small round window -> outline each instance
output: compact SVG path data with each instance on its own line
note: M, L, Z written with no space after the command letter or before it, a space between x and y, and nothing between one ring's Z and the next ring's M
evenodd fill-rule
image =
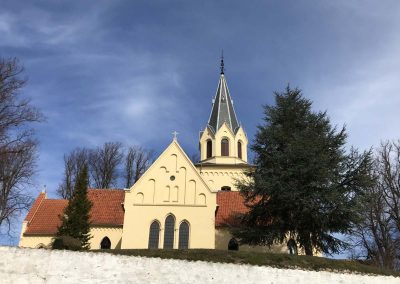
M175 176L173 175L171 175L170 178L171 181L174 181L175 180Z

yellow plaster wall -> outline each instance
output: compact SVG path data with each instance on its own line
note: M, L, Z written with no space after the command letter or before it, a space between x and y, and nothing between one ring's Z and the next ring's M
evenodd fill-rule
M19 245L20 247L33 248L37 248L42 247L49 248L53 238L53 236L23 236L20 238Z
M100 244L101 242L104 237L108 237L110 239L111 243L111 249L120 249L121 247L122 231L122 227L92 227L89 233L93 236L90 240L90 248L93 249L99 249L101 248Z
M122 227L92 227L89 233L93 236L90 240L90 249L100 249L100 243L102 239L106 236L110 239L111 243L111 248L113 249L117 248L117 249L121 247ZM38 248L39 246L50 247L54 236L45 236L25 235L24 236L22 232L19 243L19 247ZM23 233L26 228L23 224Z
M165 218L170 214L175 215L175 237L174 248L178 247L179 224L185 219L190 225L189 248L214 248L215 240L215 223L216 193L211 190L196 169L175 139L138 181L126 192L124 205L125 213L122 243L122 248L147 248L148 244L150 224L156 219L161 224L160 233L159 248L163 248Z
M200 173L203 178L209 185L213 190L220 190L224 186L230 186L232 191L237 191L238 189L236 186L236 180L241 180L245 177L243 172L248 168L244 166L242 167L238 167L232 168L234 167L214 166L204 166L198 165L197 167Z
M273 253L288 253L287 245L283 244L281 245L275 245L269 248L266 246L255 246L243 245L239 245L239 250L242 251L268 252ZM215 248L221 250L228 250L228 244L232 236L228 228L216 228L215 233L216 234L215 239L216 243L215 244Z

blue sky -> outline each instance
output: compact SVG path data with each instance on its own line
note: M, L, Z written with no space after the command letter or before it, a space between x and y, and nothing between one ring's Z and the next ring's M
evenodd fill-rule
M302 89L305 96L313 101L314 110L326 110L334 124L347 126L350 144L362 149L379 145L381 140L398 139L400 130L398 107L400 103L400 1L112 1L28 1L2 0L0 12L0 57L18 57L25 68L25 74L29 80L22 93L47 116L47 122L37 126L37 137L40 143L39 151L38 170L32 192L33 197L46 185L49 196L55 198L55 191L62 178L63 168L63 154L76 147L94 147L109 141L120 141L127 145L140 145L160 153L170 142L174 130L179 132L179 142L190 156L198 151L198 133L206 124L219 77L219 59L222 48L225 56L226 76L238 117L244 126L251 141L262 116L262 105L273 103L273 91L282 91L287 84Z

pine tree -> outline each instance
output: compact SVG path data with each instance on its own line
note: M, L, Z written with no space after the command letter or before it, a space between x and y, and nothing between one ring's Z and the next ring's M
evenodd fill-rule
M336 237L334 233L348 233L355 218L355 211L363 188L371 182L371 152L358 153L354 148L347 152L345 146L347 134L344 126L339 132L332 126L326 112L313 112L311 108L312 102L302 97L301 90L287 87L284 93L275 93L276 106L264 106L264 124L259 126L252 148L255 154L255 169L247 174L250 178L245 182L240 182L238 185L249 207L249 212L242 217L242 226L232 232L243 243L254 245L271 245L275 243L283 243L292 238L308 255L312 255L314 250L330 253L336 253L346 246L345 242Z
M88 179L88 171L86 165L79 173L76 182L73 195L69 202L69 203L64 212L64 216L62 218L62 225L58 229L57 236L68 236L76 239L80 241L81 247L83 249L89 249L90 247L89 240L91 239L90 232L90 222L89 217L90 211L92 204L88 199L87 195Z

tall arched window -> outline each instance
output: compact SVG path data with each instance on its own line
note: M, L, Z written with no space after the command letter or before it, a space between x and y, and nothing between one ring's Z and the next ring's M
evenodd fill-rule
M158 221L153 221L150 226L149 237L148 248L151 249L158 249L159 241L159 239L160 225Z
M211 140L207 140L207 143L206 148L207 146L206 153L207 154L206 157L208 158L212 157L212 142Z
M238 152L238 158L242 159L242 144L239 140L237 144Z
M188 222L184 221L180 224L179 229L179 244L178 248L181 249L188 249L189 237L189 226Z
M225 138L221 140L221 156L229 156L229 143L228 139Z
M173 215L168 215L165 221L164 240L164 244L163 248L166 249L173 249L174 239L175 221L175 219Z
M101 245L101 249L110 249L111 247L111 242L109 238L108 237L104 237L101 242L100 247Z

